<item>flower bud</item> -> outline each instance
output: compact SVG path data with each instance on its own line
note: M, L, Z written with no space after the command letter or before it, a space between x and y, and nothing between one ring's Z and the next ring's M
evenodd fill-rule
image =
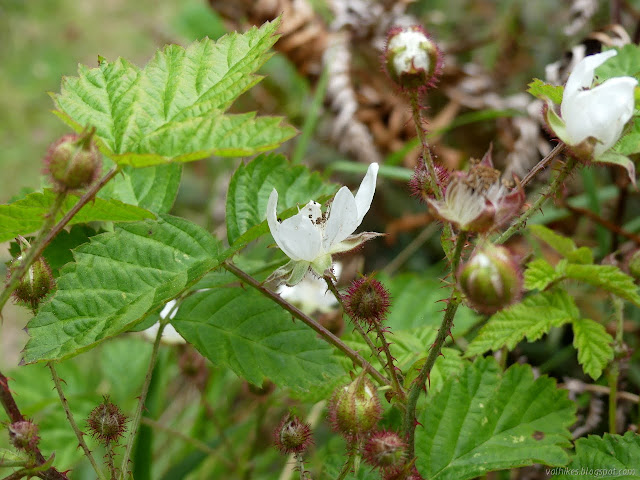
M33 451L39 442L38 429L37 425L29 421L19 421L8 425L9 437L10 442L17 450Z
M520 270L508 250L504 247L488 244L477 249L468 261L461 266L458 272L458 280L460 288L466 295L468 304L477 311L489 314L493 313L515 302L520 298L522 290L522 276Z
M80 135L76 134L69 134L62 137L50 146L45 161L49 173L57 189L61 191L81 189L89 185L95 181L100 173L101 161L101 155L95 143L92 139L95 130L91 130Z
M12 294L17 302L29 307L35 311L40 303L55 287L55 280L48 264L41 256L28 268ZM11 265L8 270L8 280L18 268L22 259L22 256L16 259Z
M284 454L289 454L293 453L298 454L303 452L312 442L312 433L309 425L303 422L297 416L287 415L282 420L274 432L274 439L276 447Z
M352 283L345 296L344 301L346 311L353 320L371 323L380 322L385 316L388 310L390 304L389 293L381 283L372 277L362 277Z
M389 431L380 431L371 435L367 441L364 448L364 458L366 462L375 467L385 470L395 469L403 466L406 461L405 451L407 444L400 437L397 433Z
M385 64L386 70L393 81L404 90L423 90L434 84L441 71L442 63L442 56L437 46L426 34L423 28L417 25L407 27L395 27L389 31L383 59Z
M123 435L126 430L127 417L123 414L119 407L111 402L108 396L105 396L103 402L91 411L87 420L88 427L91 432L92 436L102 443L107 444L115 442Z
M350 384L336 389L329 403L329 418L334 430L348 437L368 432L373 429L381 418L382 411L375 387L365 376L360 376Z
M413 175L409 182L409 188L411 192L411 195L422 201L426 202L428 198L435 199L435 192L433 191L430 172L425 164L424 160L421 156L416 167L415 167ZM437 182L443 192L446 192L446 186L449 181L450 173L446 168L439 164L434 164L437 178Z

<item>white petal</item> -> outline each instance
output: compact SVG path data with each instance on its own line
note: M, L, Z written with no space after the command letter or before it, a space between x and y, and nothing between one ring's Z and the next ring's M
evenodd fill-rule
M377 175L379 167L377 163L371 163L355 197L355 201L357 206L358 216L358 226L362 221L362 220L369 209L375 192Z
M287 249L286 244L282 236L280 223L277 219L277 211L278 193L274 187L271 193L268 202L266 215L270 232L276 243L279 247L287 256L293 260L300 260L300 257L296 255L293 251Z
M563 96L562 109L564 109L564 103L567 96L569 98L583 89L591 87L593 80L595 69L612 57L617 55L617 50L608 50L608 51L598 54L588 56L583 59L575 66L566 83Z
M185 344L186 342L183 337L179 334L171 324L167 324L164 329L161 338L161 342L165 344L172 345ZM143 336L150 341L154 342L156 337L159 329L159 321L147 329L142 331Z
M297 260L293 256L300 260L311 262L323 253L322 248L322 233L321 228L317 225L303 212L299 213L285 220L280 224L279 231L279 239L278 246L293 260Z
M162 319L166 319L166 318L171 312L170 319L173 319L177 313L178 309L173 310L176 303L176 300L171 300L164 306L159 315Z
M330 212L324 228L323 245L325 251L328 251L332 245L340 242L353 233L360 223L358 219L358 212L356 200L347 187L342 187L335 196L330 208Z

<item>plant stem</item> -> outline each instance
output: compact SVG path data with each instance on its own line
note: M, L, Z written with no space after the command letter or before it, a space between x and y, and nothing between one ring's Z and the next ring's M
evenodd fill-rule
M384 333L384 331L379 322L374 322L374 328L377 334L378 339L387 358L386 369L390 376L393 388L402 404L406 401L406 395L404 389L403 389L398 376L394 362L394 358L391 354L389 346L390 344L386 340Z
M614 358L611 364L608 375L609 385L609 409L608 413L609 425L609 433L616 434L617 391L620 368L620 360L618 357L623 348L624 309L624 303L622 299L612 294L612 301L614 308L614 312L616 319L616 337L614 343Z
M125 479L125 474L128 470L128 464L139 427L141 422L144 406L150 385L157 359L163 331L165 327L169 322L173 311L178 308L179 302L176 302L172 311L168 312L165 318L160 320L157 334L155 339L149 364L137 405L137 407L131 422L131 430L126 447L125 452L121 466L120 477L123 480Z
M360 323L352 319L352 323L354 327L362 337L365 341L371 350L373 354L377 359L381 365L385 365L378 349ZM323 277L330 291L331 291L345 313L347 312L342 296L337 289L330 277L326 276Z
M301 454L296 454L295 456L296 464L296 468L298 471L300 480L305 480L306 476L305 473L305 469L303 455Z
M336 480L344 480L351 471L353 467L355 459L355 453L351 452L349 452L347 460L345 463Z
M275 293L265 287L252 277L229 262L224 262L221 266L238 278L278 304L317 333L326 341L337 348L341 351L356 364L368 373L381 385L390 385L390 380L385 377L357 352L349 347L341 340L324 327L298 309Z
M8 386L8 379L0 371L0 401L9 419L10 423L13 423L26 420L20 411ZM57 471L53 466L48 469L39 473L40 477L46 480L68 480L66 475ZM47 463L47 461L44 457L36 444L34 448L29 450L29 452L33 457L39 466Z
M47 364L51 372L52 378L61 403L67 417L68 421L74 432L78 440L79 444L96 473L99 479L102 480L105 478L102 473L96 462L83 437L83 433L79 428L74 418L67 400L62 389L61 381L55 369L53 362L48 362Z
M105 447L106 449L106 461L110 474L110 480L117 480L117 474L116 469L114 463L114 454L113 447L110 441L108 441Z
M541 171L548 166L549 163L558 155L563 151L566 145L562 142L561 142L553 148L543 159L534 166L531 170L523 179L520 183L520 186L523 188Z
M526 224L527 220L540 208L549 197L554 195L572 171L577 161L571 156L567 161L551 184L545 189L527 211L526 211L519 217L517 221L495 240L495 244L501 244L505 242Z
M25 257L21 262L19 266L11 277L7 285L0 295L0 312L24 275L27 270L36 259L39 258L47 246L78 212L83 207L94 198L98 191L116 175L120 170L121 166L115 166L97 182L93 184L79 200L63 217L60 221L51 228L66 196L66 193L62 192L57 195L53 206L45 218L45 221L36 239L32 244Z
M170 434L171 436L179 438L185 442L190 444L197 449L208 455L216 455L217 451L209 446L205 443L199 440L189 436L179 431L166 426L161 423L146 417L141 417L141 423L151 427L152 428L163 431Z

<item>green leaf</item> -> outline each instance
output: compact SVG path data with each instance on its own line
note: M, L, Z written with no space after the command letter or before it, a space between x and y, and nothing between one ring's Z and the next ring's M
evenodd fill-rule
M8 205L0 205L0 243L12 239L19 235L25 236L36 232L41 228L45 216L49 211L55 200L56 194L53 190L47 189L42 192L31 193L24 198ZM96 221L112 221L117 222L136 221L155 217L152 213L144 209L115 200L96 199L83 207L70 221L69 225L85 223ZM78 202L79 197L70 194L65 200L56 220L60 219Z
M443 355L438 357L430 373L428 385L428 392L431 394L440 391L447 379L457 376L464 368L466 363L462 358L459 351L451 348L442 348L441 353ZM420 371L426 362L427 357L423 357L414 363L406 372L404 382L404 386L408 389L413 381L416 379Z
M466 357L479 355L490 350L496 351L505 346L511 350L526 337L528 341L535 341L549 331L551 327L558 327L579 317L579 312L572 298L564 291L559 289L538 293L530 296L520 303L497 313L492 316L469 345L465 353Z
M549 264L546 260L540 258L532 261L527 264L524 276L524 284L526 289L531 290L535 289L542 290L546 289L549 284L562 278L562 274L558 273L553 266Z
M178 192L183 168L182 164L170 164L140 169L136 169L128 166L123 168L121 173L117 176L98 192L98 197L107 199L111 198L119 200L128 204L137 205L158 214L167 213L171 210Z
M467 366L457 378L448 378L440 392L428 396L426 405L418 420L420 424L416 430L416 466L423 477L430 480L465 480L484 475L488 472L539 463L555 466L565 465L570 460L563 448L570 445L571 435L567 428L575 421L575 404L567 398L567 392L556 388L555 381L545 376L535 379L529 365L514 365L503 373L493 358L479 360Z
M559 469L549 469L548 473L554 474L553 479L562 480L582 480L586 478L584 471L590 472L588 477L596 475L592 472L598 472L595 478L609 480L640 480L640 435L629 431L624 436L605 433L603 437L590 435L586 438L580 438L576 440L576 454L567 468Z
M227 195L226 218L228 240L231 245L242 235L266 219L266 208L269 196L274 187L279 193L279 202L278 206L280 211L299 205L303 205L324 195L334 194L337 190L338 185L325 183L319 174L310 172L306 167L300 165L292 166L283 155L275 154L259 155L249 163L240 165L231 179Z
M172 322L177 331L215 365L229 367L239 376L256 385L262 385L264 380L268 379L279 385L307 389L345 372L333 356L333 350L310 329L300 322L294 322L289 314L276 304L253 289L233 288L218 288L197 293L185 299Z
M593 159L593 163L617 166L624 168L626 170L630 180L635 187L636 183L636 175L634 162L626 156L612 150L609 150L598 157Z
M537 98L543 100L548 99L552 101L553 103L558 105L561 104L563 95L563 86L556 86L548 84L539 79L534 79L528 86L527 92Z
M593 256L591 250L585 247L577 248L572 239L565 237L542 225L530 225L528 228L532 234L549 245L561 255L565 257L572 263L581 263L586 264L593 263Z
M110 63L103 61L97 68L79 67L78 76L64 78L61 93L53 96L59 118L77 131L88 125L96 127L103 152L118 164L140 167L197 160L213 155L224 156L250 155L274 148L295 135L296 129L283 123L280 117L255 117L254 113L226 115L226 111L237 97L256 84L261 78L254 73L270 56L270 49L277 39L275 33L280 23L276 20L242 34L232 33L224 36L216 42L207 38L186 46L169 45L155 55L142 70L122 58Z
M204 230L186 220L164 215L160 220L121 224L112 232L93 237L90 243L82 245L73 251L75 262L64 267L58 280L58 289L52 300L41 307L38 315L29 322L28 329L31 337L24 350L24 362L29 363L67 358L92 348L95 344L125 331L137 324L147 314L159 308L193 284L207 272L219 264L219 243Z
M574 319L572 322L574 336L573 345L578 350L578 361L582 365L584 372L591 376L595 381L601 376L603 370L613 358L614 354L612 346L614 340L606 331L602 325L590 319Z
M621 271L618 267L610 265L584 265L568 264L561 272L568 278L578 280L603 289L612 293L632 303L637 306L640 306L640 296L636 285L633 278Z
M614 145L613 150L617 153L626 156L640 152L640 117L635 116L631 125L631 131L625 135Z
M629 76L634 77L640 80L640 49L637 45L629 44L623 47L615 49L618 53L596 69L595 73L598 80L601 83L610 78L625 76Z

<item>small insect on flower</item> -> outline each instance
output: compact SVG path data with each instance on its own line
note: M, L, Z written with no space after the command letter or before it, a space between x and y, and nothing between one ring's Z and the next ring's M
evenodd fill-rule
M355 197L347 187L342 187L335 196L327 211L323 212L319 203L311 200L295 215L281 222L277 218L278 192L274 188L269 198L266 215L271 233L277 246L292 260L273 273L266 281L271 281L284 279L287 285L292 286L300 282L309 270L322 277L332 264L332 255L352 250L367 241L381 234L369 232L352 235L355 230L361 223L371 204L375 191L378 168L378 163L371 163Z
M474 163L467 172L454 172L451 176L445 192L445 197L441 202L431 198L427 198L427 203L437 217L443 220L451 222L460 230L474 232L486 232L501 227L509 221L518 213L524 202L525 196L524 190L518 185L514 188L507 188L500 179L500 172L494 169L491 154L491 147L481 161Z

